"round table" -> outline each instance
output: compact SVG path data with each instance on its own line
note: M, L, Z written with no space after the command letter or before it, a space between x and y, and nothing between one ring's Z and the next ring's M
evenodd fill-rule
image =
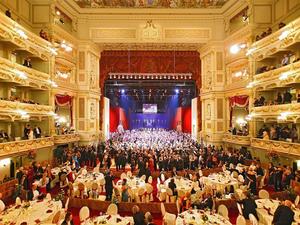
M217 191L219 191L222 193L226 192L225 191L225 188L228 187L233 186L235 190L236 189L238 188L238 181L234 178L233 178L228 174L224 173L220 172L222 173L217 173L211 174L207 177L203 177L204 184L207 185L211 186L215 186Z
M184 212L180 214L179 214L176 220L176 225L182 225L184 224L189 225L231 225L231 223L223 217L210 211L198 210L188 210Z
M74 182L74 187L76 188L80 182L84 184L86 189L89 190L92 188L92 184L95 183L100 184L100 180L104 179L104 175L101 173L93 172L88 172L86 175L82 175L82 174L77 177Z
M103 225L101 224L110 225L133 225L134 223L133 217L122 217L118 215L111 215L113 216L107 215L102 215L104 216L94 217L96 218L92 218L81 224L86 225Z
M176 189L184 191L184 193L191 192L191 191L193 187L193 181L190 180L186 178L179 176L171 178L170 178L166 180L161 188L162 193L164 188L167 189L169 184L172 178L174 181L176 185Z
M136 176L131 176L133 177L125 177L124 179L128 180L127 181L127 186L132 190L133 194L136 194L139 188L145 188L143 189L147 188L145 186L146 184L144 180ZM123 182L122 180L118 180L116 184L117 187L120 192L121 192L122 188L122 182Z
M43 222L49 222L51 223L54 216L58 211L62 210L62 205L61 201L49 201L43 200L45 201L30 201L27 206L25 202L24 204L23 202L21 206L14 206L10 208L9 208L0 214L0 224L4 223L19 225L23 222L27 222L27 225L38 224L36 223Z
M257 205L257 209L256 209L259 220L259 222L265 225L272 225L274 214L281 201L269 199L257 199L255 201ZM295 223L294 221L293 225L296 225L300 223L300 210L298 209L294 209L295 216L294 217Z

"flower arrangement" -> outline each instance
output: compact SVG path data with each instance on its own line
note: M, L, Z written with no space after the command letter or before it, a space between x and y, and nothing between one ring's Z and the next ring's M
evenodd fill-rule
M205 214L202 215L202 220L205 222L209 221L208 220L208 216Z

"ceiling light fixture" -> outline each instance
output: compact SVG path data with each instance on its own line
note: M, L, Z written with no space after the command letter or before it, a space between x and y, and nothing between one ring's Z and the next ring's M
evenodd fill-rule
M290 33L290 31L289 30L285 30L285 32L284 30L278 38L280 40L282 40L288 37Z

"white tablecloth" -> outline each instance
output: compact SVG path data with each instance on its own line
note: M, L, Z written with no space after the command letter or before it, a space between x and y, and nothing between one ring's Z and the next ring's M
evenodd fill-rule
M139 177L133 176L131 177L125 177L124 179L128 180L127 181L127 186L132 189L133 192L135 192L140 188L144 188L144 189L146 188L145 185L146 184L144 180L140 179ZM122 180L118 180L116 184L117 187L120 191L122 187L122 182L123 182Z
M207 177L203 177L204 184L206 185L215 186L218 192L219 191L222 193L224 193L225 187L228 187L232 185L235 188L233 189L237 189L238 187L238 182L234 177L233 179L230 175L223 173L213 173L215 174L211 174Z
M37 219L41 222L49 222L51 223L54 216L58 211L62 210L62 205L61 201L45 201L45 200L40 202L38 201L32 201L30 202L30 206L26 208L24 207L24 203L19 207L13 206L15 207L10 208L3 212L0 216L0 223L4 223L4 225L6 221L8 224L13 223L15 223L15 225L19 225L23 222L27 222L27 225L32 225L36 224Z
M93 182L94 183L97 183L98 185L100 184L100 180L104 179L104 175L102 173L98 173L92 172L94 173L88 173L85 175L80 175L75 179L74 184L75 189L76 189L79 183L83 183L88 191L90 188L91 190Z
M213 214L209 211L197 210L188 210L178 215L177 219L176 220L176 225L181 225L185 224L190 225L190 224L197 225L231 225L231 223L223 217L217 214ZM205 215L207 217L207 221L205 223L205 218L204 220Z
M183 190L186 194L186 192L190 192L192 190L193 186L193 181L190 180L186 178L180 177L173 177L175 178L170 178L165 181L163 186L161 186L161 190L163 193L164 189L167 189L170 181L172 180L170 179L174 179L174 181L176 185L176 189L179 190Z
M280 201L267 199L259 199L255 201L257 205L257 212L259 220L259 222L265 225L272 225L273 216L276 210L280 203ZM294 210L295 216L294 218L296 222L292 224L294 225L298 225L296 224L300 223L300 212L299 208ZM269 209L270 213L269 215L268 211Z
M97 218L92 218L86 221L83 225L100 225L104 224L109 225L126 225L128 224L133 225L134 223L133 217L122 217L118 215L111 216L107 215L102 215L104 216L95 217Z

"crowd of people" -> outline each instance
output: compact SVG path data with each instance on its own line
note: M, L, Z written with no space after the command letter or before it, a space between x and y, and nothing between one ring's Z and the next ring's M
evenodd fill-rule
M299 141L298 132L297 128L295 124L292 124L291 128L287 125L282 126L281 124L277 124L269 126L269 127L265 124L260 128L258 132L257 138L261 138L265 140L273 140L284 141L297 142Z
M194 140L191 135L180 132L160 129L143 129L112 133L110 139L97 145L79 146L72 148L62 148L55 151L56 164L63 165L63 170L58 174L59 178L58 185L65 192L66 196L84 198L98 198L102 193L93 188L80 196L74 195L73 183L76 177L90 169L97 167L104 172L105 186L105 194L106 200L117 204L121 201L125 202L129 201L128 191L130 187L125 179L122 180L122 190L116 188L114 172L112 168L123 173L129 166L132 172L137 172L138 177L145 176L145 183L156 170L161 178L163 174L166 179L170 178L168 186L177 197L181 212L193 207L200 209L212 209L216 198L222 198L223 193L203 185L203 175L201 171L205 169L222 168L224 174L228 173L235 177L239 176L240 185L245 185L250 193L244 200L240 200L235 194L233 186L225 189L223 194L230 194L243 204L246 210L249 205L253 195L257 195L261 180L267 177L268 185L274 186L275 191L281 191L289 188L291 180L295 178L295 174L291 167L280 165L276 167L270 162L268 169L263 169L259 160L252 157L249 151L245 148L238 150L225 150L221 147L206 146ZM18 187L14 197L25 194L27 200L43 199L51 190L55 178L50 165L34 162L28 167L18 169L16 176L18 183ZM199 196L195 188L181 196L177 196L178 190L174 178L178 177L178 173L186 179L198 184L199 189L206 190ZM151 214L144 215L136 206L132 209L134 220L144 221L151 225L152 218ZM238 170L238 165L245 165L247 160L252 162L250 166ZM70 221L71 215L67 213L66 220Z
M271 105L290 104L292 102L293 96L290 92L291 91L286 90L283 94L280 92L277 93L277 95L274 100L271 100L267 102L264 96L262 95L261 94L258 98L254 98L254 104L253 102L254 107L258 107L262 106Z

